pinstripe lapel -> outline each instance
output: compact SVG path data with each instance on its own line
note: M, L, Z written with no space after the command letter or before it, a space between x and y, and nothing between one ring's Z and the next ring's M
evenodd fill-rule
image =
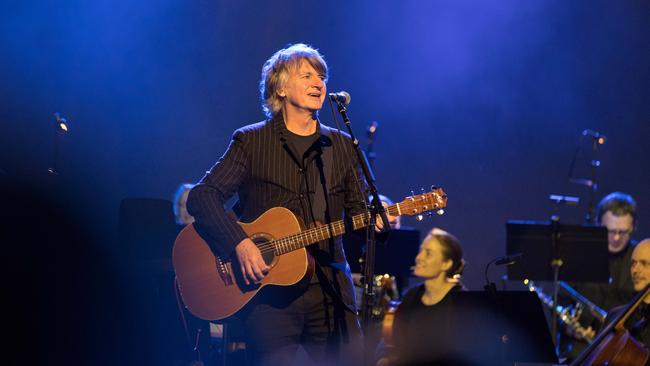
M298 167L302 168L302 157L299 158L297 155L296 150L291 141L287 136L288 132L282 116L279 114L272 119L273 129L277 135L281 142L283 147Z
M328 193L331 186L331 182L333 175L333 146L332 133L330 128L326 126L319 123L318 128L320 132L320 137L321 151L323 151L323 160L325 172L326 186Z

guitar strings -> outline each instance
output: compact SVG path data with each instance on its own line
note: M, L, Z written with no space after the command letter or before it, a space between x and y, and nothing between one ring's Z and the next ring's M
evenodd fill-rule
M336 222L309 229L286 237L270 241L262 244L258 247L263 252L276 251L276 249L288 248L292 249L290 251L298 249L307 245L345 233L345 225L342 219ZM356 229L361 227L367 223L368 213L362 213L352 217L353 225ZM295 249L292 247L297 244L299 245ZM305 241L308 243L301 243Z
M310 244L339 235L338 230L342 235L345 231L345 227L343 221L332 223L314 228L279 239L269 241L258 246L262 252L267 253L265 252L280 250L286 248L290 248L290 251L295 250ZM353 221L358 224L360 219L358 216L362 216L363 214L353 217ZM293 248L297 243L299 247Z
M286 237L270 241L262 244L258 247L263 252L276 251L276 249L283 249L288 247L291 251L296 250L311 244L345 233L345 226L343 220L309 229ZM353 226L357 229L366 225L369 216L368 212L352 216ZM398 204L387 207L389 214L398 213ZM299 246L295 248L292 247L297 244ZM300 242L307 240L307 243ZM296 238L298 242L295 244Z
M345 226L343 220L309 229L286 237L269 241L258 246L261 252L266 253L271 251L278 252L282 249L290 248L288 252L299 249L322 240L328 239L334 236L340 235L345 233ZM367 225L367 220L370 215L366 212L352 217L353 226L358 230L357 224ZM405 215L404 211L400 209L400 203L386 207L389 214L395 216L400 214ZM403 208L407 212L412 209L416 211L414 205L414 201L402 201ZM337 233L337 226L342 232ZM297 244L299 245L294 250L293 246ZM319 239L319 234L323 237Z
M289 247L293 251L314 243L320 240L324 240L336 235L336 227L333 225L341 226L342 231L340 234L345 233L345 228L342 220L336 222L309 229L289 236L264 243L258 246L261 252L266 253L272 251L276 252L283 248ZM356 230L361 227L356 227L360 220L362 225L366 225L369 213L363 213L351 217ZM399 203L387 207L388 213L392 215L400 215L400 211ZM409 211L413 201L402 202L405 210ZM321 239L313 240L312 233L316 238L318 234L325 235L330 234ZM306 243L300 243L305 240L309 241ZM295 244L299 247L293 248ZM331 235L332 231L335 235ZM296 239L299 242L295 243ZM415 210L414 206L411 207Z

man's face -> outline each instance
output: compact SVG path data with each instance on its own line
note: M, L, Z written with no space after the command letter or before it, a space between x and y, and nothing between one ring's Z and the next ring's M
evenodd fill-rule
M288 79L284 86L278 90L278 94L284 98L284 108L293 110L314 112L320 110L325 99L326 93L325 75L321 74L307 61L302 59L298 68L290 70Z
M635 291L642 291L650 281L650 240L643 240L634 250L632 256L630 271Z
M601 225L607 227L608 233L608 248L610 253L617 253L624 250L630 238L630 235L633 230L634 225L634 221L632 216L628 214L621 216L615 216L611 211L607 211L602 216L601 221Z

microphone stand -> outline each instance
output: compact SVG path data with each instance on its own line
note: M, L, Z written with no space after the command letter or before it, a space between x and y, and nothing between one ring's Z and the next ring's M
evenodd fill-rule
M606 142L606 137L595 131L587 129L582 132L582 134L579 145L575 153L570 166L569 177L569 182L586 186L590 189L590 199L588 205L588 211L585 216L585 222L589 224L595 223L595 206L596 194L598 190L598 184L596 179L597 173L597 169L600 165L600 161L597 158L598 145L602 145ZM579 179L573 178L573 171L575 162L578 154L581 148L582 139L587 136L592 137L592 147L591 149L592 153L590 165L591 165L591 179Z
M375 300L374 288L373 284L374 280L374 274L376 243L375 227L376 219L376 215L380 215L382 220L385 224L383 230L387 232L390 228L384 207L381 203L375 183L375 178L361 149L359 143L352 130L350 121L347 115L347 110L341 102L332 98L336 102L338 111L341 115L344 122L351 137L358 161L362 169L368 185L368 189L372 198L369 208L369 214L367 232L365 259L363 263L363 272L362 281L363 291L361 311L363 324L367 334L368 329ZM365 337L366 343L369 337ZM367 355L366 351L363 355Z
M497 290L494 282L490 281L489 276L489 269L492 264L494 264L497 266L508 266L516 263L518 259L522 257L524 253L517 253L509 255L493 258L486 266L484 272L485 279L486 283L484 286L484 290L488 292L492 295L496 295Z
M599 138L594 138L592 142L592 150L591 173L590 198L588 212L586 216L586 222L591 224L595 223L595 207L596 193L598 189L598 185L596 179L597 168L600 166L600 161L596 159L598 145L600 144Z
M550 220L552 232L551 235L551 242L553 257L551 263L553 274L553 303L555 307L558 302L558 296L559 274L560 269L563 265L563 259L560 257L558 240L561 235L560 231L559 216L553 215ZM558 340L557 317L557 312L552 310L551 315L552 318L551 323L551 333L556 354L559 355L559 349L560 345Z
M374 140L374 135L376 132L378 126L378 122L374 121L367 127L367 137L366 156L368 160L370 168L374 171L374 162L376 158L376 154L373 150Z

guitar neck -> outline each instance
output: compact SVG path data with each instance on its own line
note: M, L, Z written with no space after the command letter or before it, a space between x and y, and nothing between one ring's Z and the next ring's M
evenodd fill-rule
M316 227L279 239L277 239L272 242L277 254L283 254L300 249L315 243L345 234L346 230L345 220L340 220L332 223ZM352 225L353 231L369 226L370 213L366 212L352 217ZM386 208L387 213L394 216L400 215L399 203Z

